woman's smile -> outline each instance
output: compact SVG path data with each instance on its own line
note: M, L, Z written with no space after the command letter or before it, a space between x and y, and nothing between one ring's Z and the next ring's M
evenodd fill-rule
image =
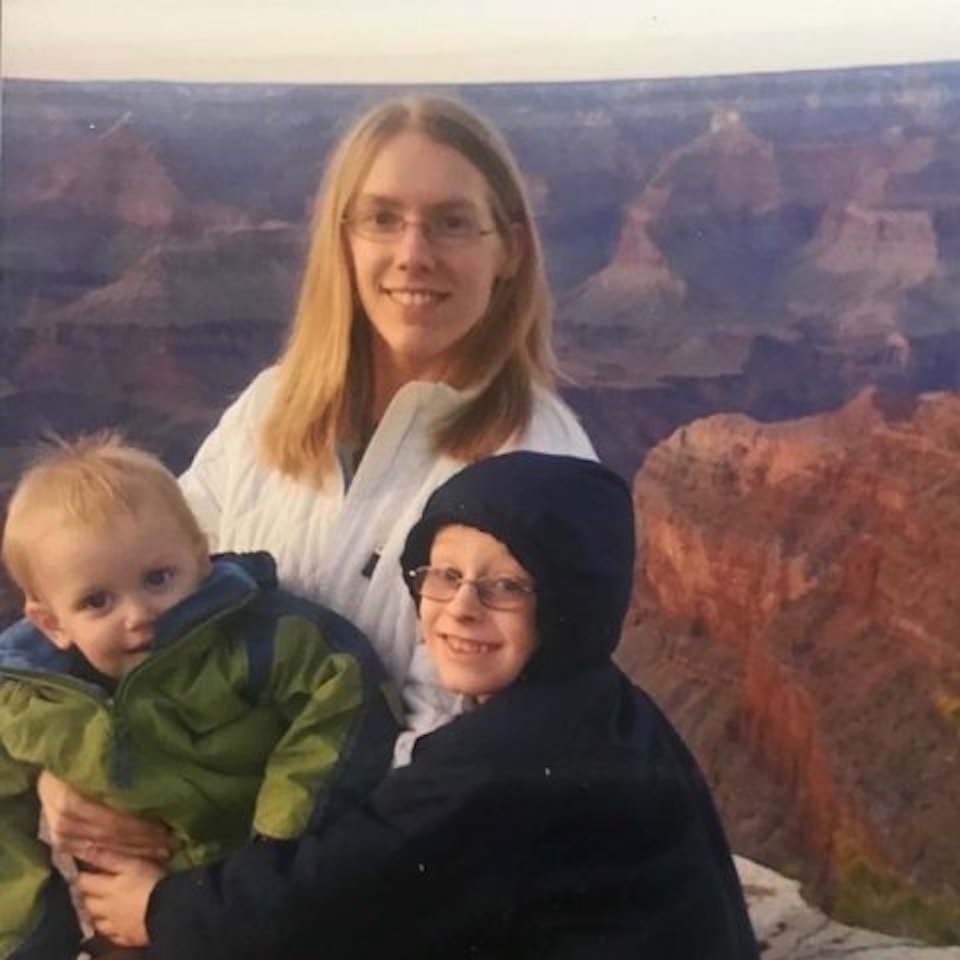
M417 308L434 306L447 299L450 295L437 290L406 287L384 287L384 292L393 302L404 307L410 307Z

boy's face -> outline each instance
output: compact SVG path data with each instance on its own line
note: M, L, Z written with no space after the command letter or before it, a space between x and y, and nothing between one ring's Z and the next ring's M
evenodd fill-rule
M35 542L33 571L41 596L27 602L25 614L59 649L75 646L98 671L117 678L146 658L153 639L153 625L157 617L193 592L208 573L210 561L163 506L153 503L131 515L122 513L102 528L49 523Z
M493 609L483 604L473 583L461 583L450 599L442 602L421 594L419 612L424 640L445 688L453 692L473 696L481 702L515 682L538 644L535 625L536 599L533 592L522 594L510 609ZM430 567L446 572L447 580L458 575L466 581L507 579L533 587L532 578L499 540L475 528L453 524L441 529L434 539L430 555Z

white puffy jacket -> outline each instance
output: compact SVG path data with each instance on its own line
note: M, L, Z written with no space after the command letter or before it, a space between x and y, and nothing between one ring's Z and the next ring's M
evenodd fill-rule
M192 464L179 480L215 551L269 550L274 556L282 587L330 607L356 624L367 634L404 697L410 730L416 735L435 728L460 710L459 700L441 689L422 645L418 645L415 611L400 574L399 557L407 532L419 516L430 493L464 465L433 450L430 440L431 427L461 400L462 394L445 384L413 382L400 389L385 412L349 485L340 469L320 491L261 464L256 454L260 423L271 402L275 379L274 367L261 372L230 407L201 446ZM518 449L596 458L592 445L571 410L554 393L536 388L532 420L527 430L497 452Z

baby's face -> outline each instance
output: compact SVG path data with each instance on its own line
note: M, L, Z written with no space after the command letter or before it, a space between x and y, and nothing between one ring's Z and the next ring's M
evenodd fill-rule
M157 504L131 514L121 513L104 527L50 526L36 539L33 569L42 597L27 604L27 616L62 650L75 645L98 671L117 678L147 658L153 638L155 619L197 589L209 570L209 561L174 518Z
M420 593L420 617L424 640L444 686L452 692L469 695L483 701L514 682L536 648L537 638L535 625L536 601L532 578L501 542L488 534L471 527L452 525L441 529L434 539L430 555L430 572L424 580ZM461 578L470 583L457 583Z

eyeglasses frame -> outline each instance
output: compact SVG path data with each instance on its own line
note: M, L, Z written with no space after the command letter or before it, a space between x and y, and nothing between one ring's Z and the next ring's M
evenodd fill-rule
M416 595L419 599L425 598L433 602L446 604L451 602L465 583L473 586L478 600L485 609L508 612L521 609L527 598L536 595L536 588L534 584L527 584L513 577L507 578L502 577L496 578L483 577L477 578L468 578L460 576L450 596L445 599L430 596L424 593L416 582L419 575L423 572L425 580L427 574L434 569L440 571L444 569L427 564L404 572ZM509 606L493 605L489 603L489 595L482 585L497 579L513 579L521 589L516 603Z
M397 242L402 238L408 228L415 227L419 228L424 239L429 244L435 246L468 246L485 236L498 233L496 226L479 230L465 237L453 239L449 237L438 239L433 230L428 219L400 217L396 232L366 233L357 229L357 221L354 215L345 212L341 219L341 223L352 235L372 243L385 245Z

